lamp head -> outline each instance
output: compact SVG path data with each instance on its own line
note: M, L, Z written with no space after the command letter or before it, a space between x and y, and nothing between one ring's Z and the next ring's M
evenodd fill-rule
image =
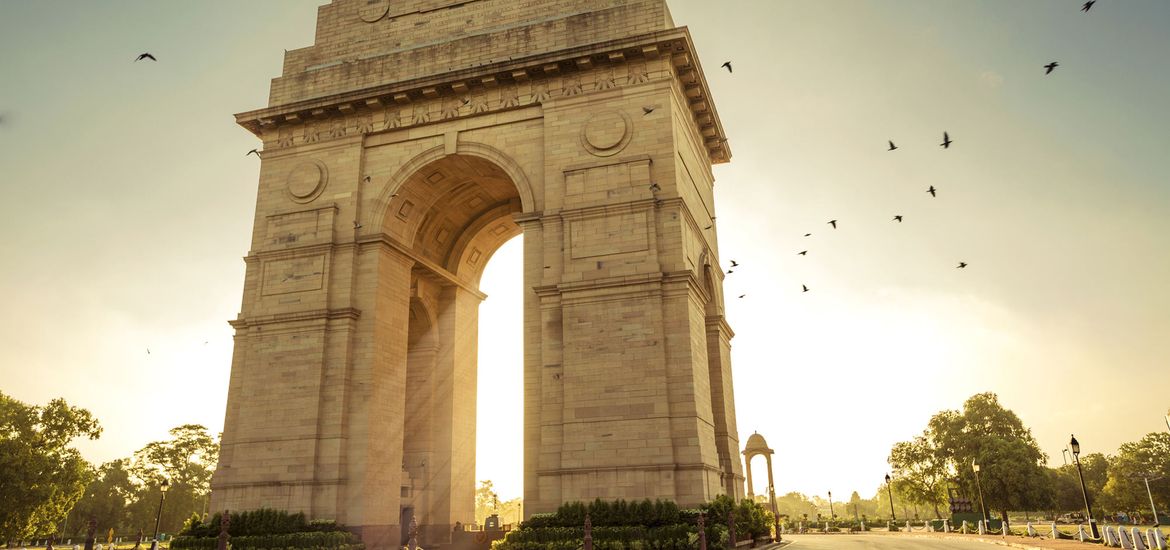
M885 481L888 485L889 484L891 480L891 476L888 474L886 474L885 477Z
M164 479L161 484L160 487L161 492L163 493L167 492L168 488L169 488L169 484L168 480Z
M1074 456L1079 456L1080 450L1080 446L1078 441L1075 437L1075 435L1072 435L1070 440L1069 447L1071 451Z

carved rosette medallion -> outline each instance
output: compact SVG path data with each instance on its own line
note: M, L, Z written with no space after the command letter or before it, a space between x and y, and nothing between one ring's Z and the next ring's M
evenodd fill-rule
M388 13L390 5L390 0L365 0L363 4L359 7L359 15L363 22L374 23L380 21Z
M626 114L615 110L608 110L591 115L582 127L580 138L582 146L593 155L601 157L607 157L617 154L627 146L632 136L632 122Z
M290 171L286 181L286 190L290 198L295 202L303 204L311 202L321 194L326 186L328 179L327 167L319 161L314 160L300 163Z

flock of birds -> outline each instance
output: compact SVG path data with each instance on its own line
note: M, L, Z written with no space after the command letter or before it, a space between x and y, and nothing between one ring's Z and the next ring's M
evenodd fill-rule
M944 130L942 142L938 145L945 150L949 149L953 142L948 132ZM1045 75L1051 74L1059 65L1059 61L1052 61L1042 66L1045 70ZM1088 0L1081 7L1082 12L1090 12L1097 0ZM734 74L732 61L725 61L721 66L730 74ZM937 198L938 190L931 184L926 191L933 198ZM892 140L888 140L888 153L900 149ZM734 268L740 266L735 260L731 260L731 268L725 272L729 275L734 273ZM903 223L904 215L898 214L893 216L892 221L898 223ZM838 219L832 219L827 222L833 230L837 229ZM964 261L959 261L955 269L967 269L968 263ZM805 284L801 284L802 294L812 290ZM809 251L804 249L796 254L802 256L807 256ZM645 114L650 114L653 108L643 107ZM811 237L813 233L805 233L804 237ZM738 298L745 298L747 294L740 294ZM710 225L705 229L711 229ZM655 189L657 184L652 185Z

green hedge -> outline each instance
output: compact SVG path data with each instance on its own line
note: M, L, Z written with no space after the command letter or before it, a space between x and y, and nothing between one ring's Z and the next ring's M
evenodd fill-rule
M592 535L595 550L693 550L698 548L697 519L700 513L706 513L706 535L709 548L724 547L728 539L727 518L730 511L735 509L737 538L760 537L770 533L771 515L762 506L746 500L737 503L729 497L722 496L703 506L701 510L682 510L673 502L663 500L634 502L597 500L588 504L578 502L563 504L556 513L533 515L503 539L494 543L493 550L577 550L582 545L584 519L587 511L593 526Z
M562 504L556 513L548 514L535 514L523 523L523 527L537 528L550 527L562 527L579 528L583 527L585 514L589 513L592 524L596 527L611 526L637 526L654 527L684 523L684 515L675 502L661 500L651 501L647 499L639 502L615 501L605 501L598 499L588 504L576 502Z
M283 549L287 548L304 549L357 550L363 550L364 546L354 534L344 531L335 531L331 532L305 532L231 537L230 541L233 550L258 549ZM217 546L218 539L213 537L178 536L171 542L170 548L174 550L214 550Z
M260 509L249 511L230 513L229 534L234 537L312 532L333 532L344 531L343 527L332 521L315 520L311 522L307 521L303 513L291 513L284 511L269 509ZM218 537L222 513L216 513L206 522L200 522L196 516L190 519L183 531L178 535L197 538Z

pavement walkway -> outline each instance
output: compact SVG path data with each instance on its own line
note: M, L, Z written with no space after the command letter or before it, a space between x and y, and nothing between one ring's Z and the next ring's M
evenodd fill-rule
M930 538L968 540L1030 550L1085 550L1094 546L1102 546L1098 543L1081 542L1078 540L1054 539L1050 538L1018 536L1013 535L1007 536L950 533L930 532L904 533L894 532L892 533L884 533L888 536L906 536Z

